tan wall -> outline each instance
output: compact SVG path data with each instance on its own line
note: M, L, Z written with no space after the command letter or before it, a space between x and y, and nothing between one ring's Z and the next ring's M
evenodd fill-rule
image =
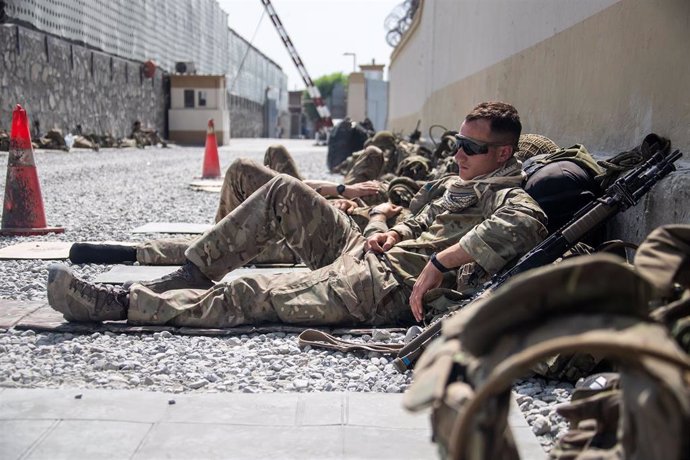
M361 72L354 72L349 75L348 81L347 110L347 116L351 118L354 121L363 121L366 116L366 82L364 74Z
M652 131L670 138L676 148L690 152L690 0L464 0L423 0L421 16L392 56L390 68L390 97L389 128L408 132L420 118L424 127L438 122L450 128L457 128L460 120L478 102L485 100L504 100L515 105L521 113L526 132L541 132L563 146L581 142L594 152L614 153L639 143L645 134Z
M169 127L169 136L171 140L184 144L205 144L208 120L213 118L216 136L218 145L225 145L229 143L230 135L230 120L229 111L225 110L211 109L169 109L168 113Z

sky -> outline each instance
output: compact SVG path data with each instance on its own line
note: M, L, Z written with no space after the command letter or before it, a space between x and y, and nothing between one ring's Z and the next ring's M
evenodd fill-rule
M273 7L284 27L312 80L334 72L341 72L348 74L353 71L353 65L370 64L373 58L377 64L385 64L387 69L393 48L386 43L384 22L386 18L404 0L271 0ZM268 14L261 15L265 10L261 0L218 0L219 5L228 15L228 25L281 67L288 77L288 90L301 89L305 86L300 75ZM343 53L355 53L354 57Z

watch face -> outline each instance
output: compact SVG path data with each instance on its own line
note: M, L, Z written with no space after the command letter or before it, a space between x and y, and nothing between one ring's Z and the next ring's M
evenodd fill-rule
M342 194L345 190L345 188L346 188L344 184L339 184L336 188L338 194Z

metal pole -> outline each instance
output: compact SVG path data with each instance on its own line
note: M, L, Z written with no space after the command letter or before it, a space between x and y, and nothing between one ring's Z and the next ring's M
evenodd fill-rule
M356 72L356 53L350 52L346 52L342 54L345 56L352 56L353 60L353 72Z

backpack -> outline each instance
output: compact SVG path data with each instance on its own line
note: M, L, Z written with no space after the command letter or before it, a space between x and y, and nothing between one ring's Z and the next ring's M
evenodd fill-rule
M412 412L431 407L433 437L443 458L482 460L519 458L507 420L512 382L527 373L533 364L555 354L583 352L605 356L619 364L620 392L617 397L621 403L615 424L615 437L606 444L578 446L584 458L684 459L690 447L690 388L687 381L690 359L677 345L664 325L650 321L648 306L655 292L651 284L615 256L604 254L570 258L562 263L523 273L510 280L493 294L469 305L443 324L443 336L428 347L416 365L414 381L404 396L404 406ZM575 419L586 412L572 410ZM581 429L589 419L585 415Z
M352 153L362 150L365 142L372 133L364 126L360 123L355 123L349 118L345 118L333 128L329 136L327 151L327 164L329 171L333 172L335 168L349 157Z
M558 150L552 153L532 156L523 163L523 170L527 176L522 186L528 194L537 202L547 215L548 219L547 228L550 234L559 229L570 220L581 208L600 196L603 192L595 178L604 172L583 145L575 145L569 148Z
M652 319L666 326L671 336L686 354L690 354L690 225L667 225L656 229L649 234L636 253L635 264L638 274L652 284L661 298L677 299L655 309L649 314ZM578 383L569 404L558 407L558 413L569 421L570 428L559 440L551 454L552 458L565 460L574 458L584 451L609 449L616 442L621 421L622 405L626 404L619 374L609 373L591 376ZM645 388L637 382L639 388L653 395L659 394L653 387L660 385L658 381L651 383L651 388ZM653 444L664 442L664 433L659 432L649 438ZM668 381L670 386L677 384L665 373L660 381ZM672 420L677 411L672 409L668 418ZM666 420L659 423L659 431L663 430ZM634 387L627 390L632 393ZM648 418L656 414L649 413Z

